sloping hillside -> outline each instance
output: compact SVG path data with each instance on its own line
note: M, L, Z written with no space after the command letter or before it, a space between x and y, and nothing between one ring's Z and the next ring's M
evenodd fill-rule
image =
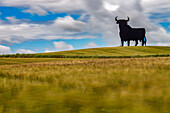
M85 49L77 50L67 51L57 52L45 53L41 53L41 55L56 55L73 56L131 56L138 55L142 56L149 55L161 55L170 54L170 47L164 46L150 46L142 47L140 46L136 47L132 46L134 47L111 47L99 48Z
M68 51L54 52L46 53L28 54L22 54L4 55L0 55L0 57L7 57L24 58L121 58L138 57L166 57L170 56L170 47L166 46L148 46L144 47L140 46L136 47L132 46L133 47L113 47L95 48L88 49L74 50Z

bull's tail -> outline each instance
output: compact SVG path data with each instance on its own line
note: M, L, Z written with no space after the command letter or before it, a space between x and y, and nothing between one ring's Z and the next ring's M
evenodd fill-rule
M142 40L142 46L144 46L145 45L146 47L146 41L147 43L146 35Z
M146 47L146 41L147 43L146 35L144 38L144 44Z

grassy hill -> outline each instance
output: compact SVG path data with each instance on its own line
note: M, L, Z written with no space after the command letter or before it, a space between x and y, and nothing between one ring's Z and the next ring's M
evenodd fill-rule
M43 53L40 54L44 55L58 55L75 56L124 56L141 55L153 55L160 54L158 55L163 54L170 54L170 47L156 46L150 46L144 47L140 46L136 47L132 46L133 47L110 47L100 48L84 49L79 50L65 51L59 52Z
M12 55L10 56L19 57L28 57L47 58L81 58L110 58L133 57L153 57L166 56L170 56L170 47L166 46L148 46L144 47L140 46L136 47L132 46L133 47L113 47L95 48L88 49L74 50L69 51L53 52L47 53L29 54L22 54Z

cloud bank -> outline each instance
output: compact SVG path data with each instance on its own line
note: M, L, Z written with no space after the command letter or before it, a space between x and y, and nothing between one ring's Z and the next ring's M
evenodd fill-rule
M54 45L56 50L58 51L61 50L59 51L63 50L61 51L66 50L73 50L75 48L71 45L67 44L63 41L59 41L61 42L53 42Z
M44 52L50 52L63 51L70 50L74 50L74 47L72 45L68 44L67 43L63 41L59 41L59 42L54 41L53 44L53 45L55 49L52 50L48 48L46 48Z
M17 19L14 17L7 17L8 23L3 22L3 20L0 20L0 44L19 43L28 40L43 39L47 40L58 39L73 39L94 38L98 38L92 34L102 34L103 39L109 43L105 46L120 46L120 39L118 33L119 31L117 26L115 20L114 21L115 16L119 16L119 18L127 18L128 15L131 19L129 23L132 27L145 27L147 31L148 45L170 45L170 36L168 32L164 28L159 25L159 22L170 22L170 17L166 16L162 16L160 15L170 14L170 0L127 0L74 0L74 2L71 0L2 0L0 2L0 6L24 7L23 13L37 14L41 16L48 15L49 12L54 13L59 13L76 14L83 15L79 19L75 20L71 16L67 16L62 18L57 18L49 24L41 24L29 23L22 20ZM157 18L151 18L152 14L157 14ZM87 34L81 35L83 33Z
M29 54L36 53L34 51L30 50L23 49L19 49L15 52L17 53L24 54Z
M85 48L95 48L99 46L93 42L89 42L86 46L85 44Z
M5 54L10 54L11 52L11 51L10 47L6 46L0 45L0 55Z

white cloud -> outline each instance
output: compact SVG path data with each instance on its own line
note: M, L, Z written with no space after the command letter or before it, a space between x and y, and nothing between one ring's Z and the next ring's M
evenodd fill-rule
M116 11L119 7L119 5L114 5L107 3L109 2L104 2L104 8L108 10L109 11Z
M99 46L93 42L91 42L86 45L84 46L87 48L95 48Z
M53 50L49 50L51 49L46 48L44 52L46 53L51 52L56 52Z
M20 22L20 20L15 18L14 16L10 17L6 17L6 19L10 21L10 22L14 24Z
M164 12L169 11L170 7L170 1L168 0L155 0L157 1L153 0L141 0L141 4L143 5L144 9L144 11L148 12L146 13L151 13L155 12L159 13L160 11L161 13Z
M170 17L168 16L170 12L170 1L168 0L155 0L157 1L153 0L141 0L141 4L143 8L144 6L143 10L145 14L149 17L150 16L154 16L154 18L151 18L151 20L153 23L166 22L170 22Z
M30 54L35 53L34 51L30 50L23 49L20 49L16 50L16 54L17 53L24 54L22 53L26 54Z
M26 13L37 14L40 16L44 16L44 15L48 14L48 12L42 8L37 6L32 6L30 7L32 8L22 11Z
M12 53L10 47L6 46L0 45L0 55L5 54L11 54Z
M69 50L73 50L75 48L73 46L68 44L63 41L59 41L61 42L53 42L54 45L56 50L58 51Z
M63 29L65 31L78 32L82 31L82 28L86 26L86 23L83 22L78 20L74 20L72 17L68 16L67 16L63 18L59 17L59 18L54 21L56 22L54 22L57 27L58 25L58 27Z

